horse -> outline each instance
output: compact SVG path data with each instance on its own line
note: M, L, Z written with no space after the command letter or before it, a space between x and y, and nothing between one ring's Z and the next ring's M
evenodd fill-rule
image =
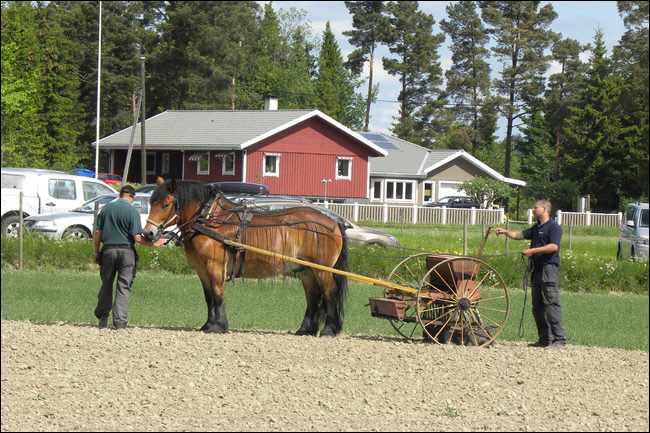
M159 184L152 194L150 201L150 211L143 232L145 238L153 242L160 237L164 228L176 222L189 263L196 272L202 284L208 311L207 320L200 330L216 334L229 332L225 301L225 282L232 276L253 279L262 279L291 274L298 276L304 288L307 306L303 321L295 334L317 336L320 324L325 322L319 336L336 336L342 330L345 300L348 292L347 280L344 276L304 266L251 251L235 249L224 243L224 239L236 241L246 245L348 272L348 243L344 224L311 207L300 206L278 211L270 211L235 204L213 187L194 181L167 180Z

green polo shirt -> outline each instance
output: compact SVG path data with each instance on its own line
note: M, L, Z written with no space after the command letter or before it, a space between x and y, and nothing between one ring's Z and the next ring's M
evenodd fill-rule
M142 233L141 220L138 212L127 200L119 199L103 206L99 213L97 218L96 227L102 231L102 241L104 245L115 245L134 244L134 235Z

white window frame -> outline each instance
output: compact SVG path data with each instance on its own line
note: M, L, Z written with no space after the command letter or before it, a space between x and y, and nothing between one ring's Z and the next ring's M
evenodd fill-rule
M170 154L168 153L162 153L162 162L161 173L163 174L167 174L169 173L170 165Z
M223 155L222 156L222 175L235 175L236 167L236 163L235 154L234 152L230 152ZM226 167L226 161L229 157L233 158L232 159L232 170L227 172Z
M351 180L352 178L352 165L353 157L351 157L337 156L336 160L335 173L335 179L338 180ZM348 175L346 176L340 176L339 173L339 162L341 161L349 161L348 168Z
M383 179L372 178L370 182L371 183L370 200L374 202L381 202L383 198L384 183ZM380 195L379 193L379 198L375 198L375 184L379 183L379 188Z
M262 172L264 177L279 177L280 155L279 153L264 153L264 156L262 160ZM267 172L266 169L266 158L267 156L271 156L276 157L275 172Z
M401 179L386 179L383 184L383 196L385 202L404 203L416 203L417 197L417 181L412 181ZM388 184L393 182L393 195L394 197L397 190L396 186L399 182L404 185L403 192L404 196L406 196L406 184L412 184L412 199L405 199L388 198Z
M424 182L423 183L423 188L422 192L423 204L430 203L432 203L436 201L436 181L426 181ZM425 195L426 187L427 185L431 185L431 195L429 200L426 199L426 193Z
M210 152L206 152L204 155L197 159L196 163L197 165L197 175L209 175L210 173ZM207 166L207 171L201 171L201 160L205 158L207 158L208 168Z

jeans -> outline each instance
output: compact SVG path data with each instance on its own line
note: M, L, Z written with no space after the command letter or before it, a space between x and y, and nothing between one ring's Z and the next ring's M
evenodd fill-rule
M532 300L533 314L537 328L540 342L549 343L557 342L561 343L565 343L566 339L563 327L562 311L559 299L558 276L558 267L554 265L546 265L540 270L535 269L532 275Z

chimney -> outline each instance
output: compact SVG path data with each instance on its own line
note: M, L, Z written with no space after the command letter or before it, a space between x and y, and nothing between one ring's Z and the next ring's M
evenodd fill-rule
M267 111L277 111L278 109L278 99L274 97L270 96L266 96L264 102L264 110Z

